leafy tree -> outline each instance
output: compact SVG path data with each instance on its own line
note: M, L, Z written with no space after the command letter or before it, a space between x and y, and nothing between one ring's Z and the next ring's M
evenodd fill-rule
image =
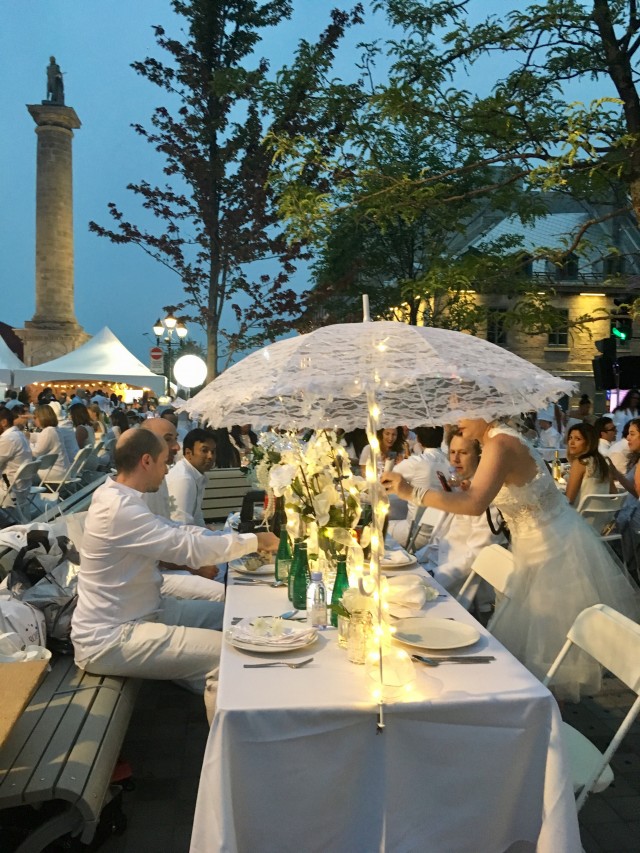
M347 273L370 288L378 273L385 242L393 249L386 259L389 277L398 283L387 306L398 304L398 296L410 297L408 318L415 318L418 300L430 308L429 322L473 329L479 318L461 296L471 283L478 290L504 292L505 281L515 297L513 322L535 332L550 330L555 322L547 297L543 304L520 277L521 291L515 292L513 271L518 265L518 245L489 246L476 258L437 251L444 230L454 248L456 230L469 224L471 214L514 209L525 221L540 213L541 191L552 189L601 205L605 212L568 236L561 250L542 247L535 255L560 265L569 254L588 249L588 228L597 222L627 213L633 207L640 214L640 116L634 60L640 41L640 24L634 0L549 0L490 17L473 27L469 22L470 0L379 0L373 7L384 11L399 35L385 43L391 67L383 83L374 83L374 66L382 48L364 45L359 99L350 94L354 112L331 148L308 136L280 136L272 141L279 171L272 178L282 194L281 209L296 237L314 240L322 247L322 262L315 268L322 285ZM567 103L566 86L588 79L613 84L620 100L606 97L589 105ZM409 127L421 132L432 157L399 156L390 169L388 153ZM408 276L393 269L404 244L396 231L405 228L423 256L419 272ZM352 238L352 250L365 235L348 271L340 271L341 242ZM459 85L465 73L488 84L489 94L476 94ZM450 293L453 284L453 309L436 316L444 285ZM496 55L510 63L502 78L491 79ZM306 178L320 174L328 178L323 184ZM592 318L582 317L576 322L582 326Z
M133 128L165 158L166 186L155 186L144 180L128 186L159 224L146 229L129 221L114 202L107 207L115 223L110 229L91 221L90 230L119 244L135 244L180 276L187 298L178 308L192 311L186 319L201 322L206 330L209 379L217 375L222 355L221 339L226 340L226 362L239 350L260 345L286 331L299 310L298 297L288 283L298 261L309 258L301 241L287 242L279 224L274 189L266 183L271 156L263 140L270 126L296 133L304 116L304 101L324 66L329 63L346 27L359 21L358 6L351 15L335 11L308 59L317 58L317 66L305 65L282 78L282 99L269 114L269 63L254 55L263 31L291 17L292 0L226 0L172 0L172 7L185 21L186 34L181 41L167 34L162 25L154 28L157 43L167 58L163 61L150 57L132 64L135 71L166 92L168 105L155 109L149 129L138 123ZM231 333L222 326L224 310L231 308L239 328Z

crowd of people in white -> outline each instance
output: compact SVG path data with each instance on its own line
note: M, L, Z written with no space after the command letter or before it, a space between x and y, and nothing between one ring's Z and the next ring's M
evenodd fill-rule
M584 398L574 419L563 418L557 406L524 418L522 430L501 422L462 419L456 426L380 429L380 477L393 501L388 534L413 553L448 591L457 594L481 549L494 542L513 550L517 579L508 597L494 604L492 590L486 585L476 599L478 614L502 642L537 675L544 676L576 614L591 604L603 602L636 619L640 614L639 592L622 563L635 570L636 522L640 480L635 464L640 456L640 395L633 391L613 414L594 419ZM88 399L79 390L70 400L57 400L52 393L29 406L10 392L0 410L0 492L11 499L4 505L32 505L31 483L11 489L24 463L50 457L38 472L43 483L60 481L84 447L94 450L94 471L112 472L93 494L82 532L78 604L74 615L72 635L78 665L96 673L173 679L204 693L209 715L214 708L224 595L217 565L258 550L275 551L279 541L270 533L224 534L208 529L201 508L207 473L216 463L230 468L246 460L257 438L249 426L214 431L196 426L170 408L162 412L139 405L129 407L101 392ZM575 511L586 494L615 494L621 488L628 490L626 553L621 561ZM559 696L577 699L583 691L598 689L599 670L586 656L565 669L564 681L553 686ZM354 468L366 468L371 453L363 430L341 436Z

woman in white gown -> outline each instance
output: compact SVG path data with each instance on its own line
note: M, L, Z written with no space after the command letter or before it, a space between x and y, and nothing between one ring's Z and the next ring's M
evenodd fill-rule
M509 589L509 596L499 604L489 626L493 634L540 679L544 676L565 641L567 633L576 616L585 608L603 602L637 621L640 616L640 594L606 546L558 490L545 464L516 430L504 424L477 419L459 421L459 430L464 437L479 440L483 446L481 462L468 491L456 493L414 489L397 474L388 473L381 476L386 489L420 505L435 507L448 512L479 515L492 503L500 509L511 531L515 570ZM574 649L552 684L556 697L577 701L582 693L598 692L601 675L600 667L586 654Z

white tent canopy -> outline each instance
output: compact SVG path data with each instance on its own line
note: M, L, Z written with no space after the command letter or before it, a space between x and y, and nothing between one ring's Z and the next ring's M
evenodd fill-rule
M8 346L0 335L0 382L11 384L12 380L11 374L18 369L24 369L24 365Z
M127 349L106 325L105 327L87 342L75 350L51 361L37 365L14 370L14 381L16 385L25 385L37 382L48 383L61 380L74 380L80 383L90 381L104 383L119 382L150 389L160 396L165 391L165 377L152 372Z

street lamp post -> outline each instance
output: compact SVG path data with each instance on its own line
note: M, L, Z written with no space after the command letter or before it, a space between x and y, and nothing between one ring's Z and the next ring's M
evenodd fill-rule
M172 310L167 315L163 320L158 319L153 326L153 331L156 337L156 345L161 347L161 339L166 345L166 378L170 384L173 359L173 334L176 334L179 344L187 336L188 330L183 320L178 320L174 315Z

